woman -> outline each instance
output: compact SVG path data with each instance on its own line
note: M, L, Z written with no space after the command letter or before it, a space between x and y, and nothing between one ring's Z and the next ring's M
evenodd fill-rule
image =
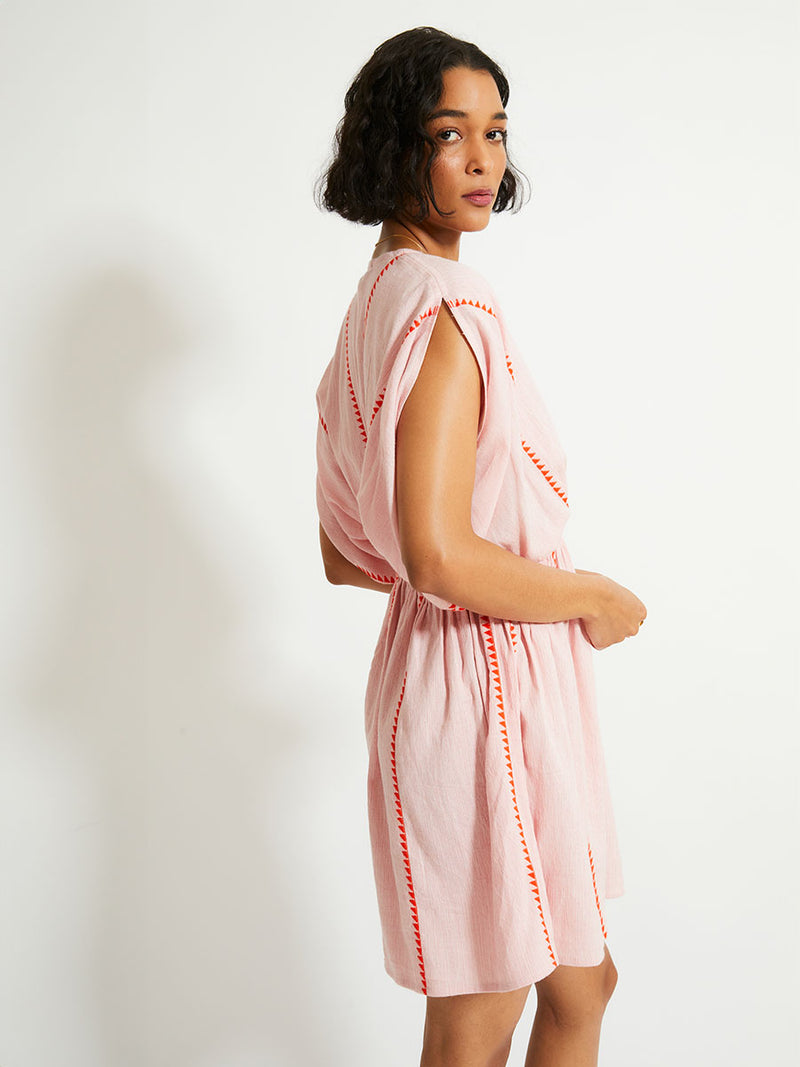
M647 610L636 595L599 573L574 569L562 535L568 514L564 455L549 416L485 277L459 262L461 234L485 229L492 213L516 204L521 179L506 153L508 84L500 68L477 47L426 26L391 37L376 50L347 91L333 160L324 175L322 206L352 221L382 225L378 241L341 325L337 346L318 387L317 495L322 555L328 580L390 593L369 675L365 699L369 824L386 970L398 984L427 995L421 1067L496 1067L505 1063L531 984L537 988L537 1009L525 1067L583 1067L597 1062L601 1017L617 978L606 942L602 900L623 894L620 859L594 701L593 653L638 632Z

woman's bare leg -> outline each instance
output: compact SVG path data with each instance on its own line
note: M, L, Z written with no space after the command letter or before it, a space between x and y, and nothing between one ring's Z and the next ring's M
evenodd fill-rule
M505 1067L510 1049L514 1030L524 1008L530 986L507 992L477 993L440 997L428 997L420 1067Z
M604 961L593 967L579 967L559 965L547 977L536 983L537 1005L524 1067L597 1067L601 1023L606 1006L617 982L617 972L606 945Z

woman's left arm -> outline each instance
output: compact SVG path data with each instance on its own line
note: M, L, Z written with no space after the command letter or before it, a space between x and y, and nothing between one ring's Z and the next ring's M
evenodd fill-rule
M375 581L344 557L330 540L320 522L319 527L320 544L326 577L331 584L345 584L385 592L390 592L394 583L384 583ZM588 571L576 568L576 574L592 574L597 572Z
M375 581L359 568L353 564L342 555L331 541L320 523L319 528L320 545L326 576L329 582L333 584L345 584L385 592L392 591L393 583Z

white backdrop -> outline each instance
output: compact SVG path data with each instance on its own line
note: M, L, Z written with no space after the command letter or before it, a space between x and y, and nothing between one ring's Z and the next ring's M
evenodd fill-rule
M634 590L649 608L640 636L595 654L603 735L622 851L627 893L606 905L608 944L621 976L604 1021L600 1063L612 1067L739 1067L796 1062L798 826L797 543L797 24L789 0L483 4L409 0L396 15L364 0L313 7L175 0L136 4L31 0L0 7L0 103L3 305L3 672L0 779L0 1065L8 1067L406 1067L418 1063L425 1001L384 974L367 827L363 692L386 595L325 584L319 555L314 492L317 383L377 233L316 210L311 184L326 162L348 82L382 39L423 23L475 41L504 67L511 81L509 150L534 187L526 208L462 239L461 256L491 279L568 453L571 518L566 535L576 566L603 571ZM521 1067L536 1000L532 991L508 1062Z

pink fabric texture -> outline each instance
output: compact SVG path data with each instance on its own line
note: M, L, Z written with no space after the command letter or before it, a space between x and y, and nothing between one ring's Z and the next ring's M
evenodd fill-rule
M562 535L569 515L565 456L537 387L504 322L495 294L481 273L465 264L406 248L371 259L344 317L334 353L317 387L317 507L322 526L339 551L367 574L392 586L365 687L364 721L369 760L366 787L369 828L386 972L401 986L431 996L516 989L542 979L559 964L590 966L602 963L607 934L603 902L624 894L621 861L596 709L593 650L577 619L554 623L529 623L480 615L412 588L401 558L395 496L395 433L401 409L415 382L440 305L445 301L477 359L483 381L484 407L478 431L472 522L475 533L517 554L563 569L575 570Z

